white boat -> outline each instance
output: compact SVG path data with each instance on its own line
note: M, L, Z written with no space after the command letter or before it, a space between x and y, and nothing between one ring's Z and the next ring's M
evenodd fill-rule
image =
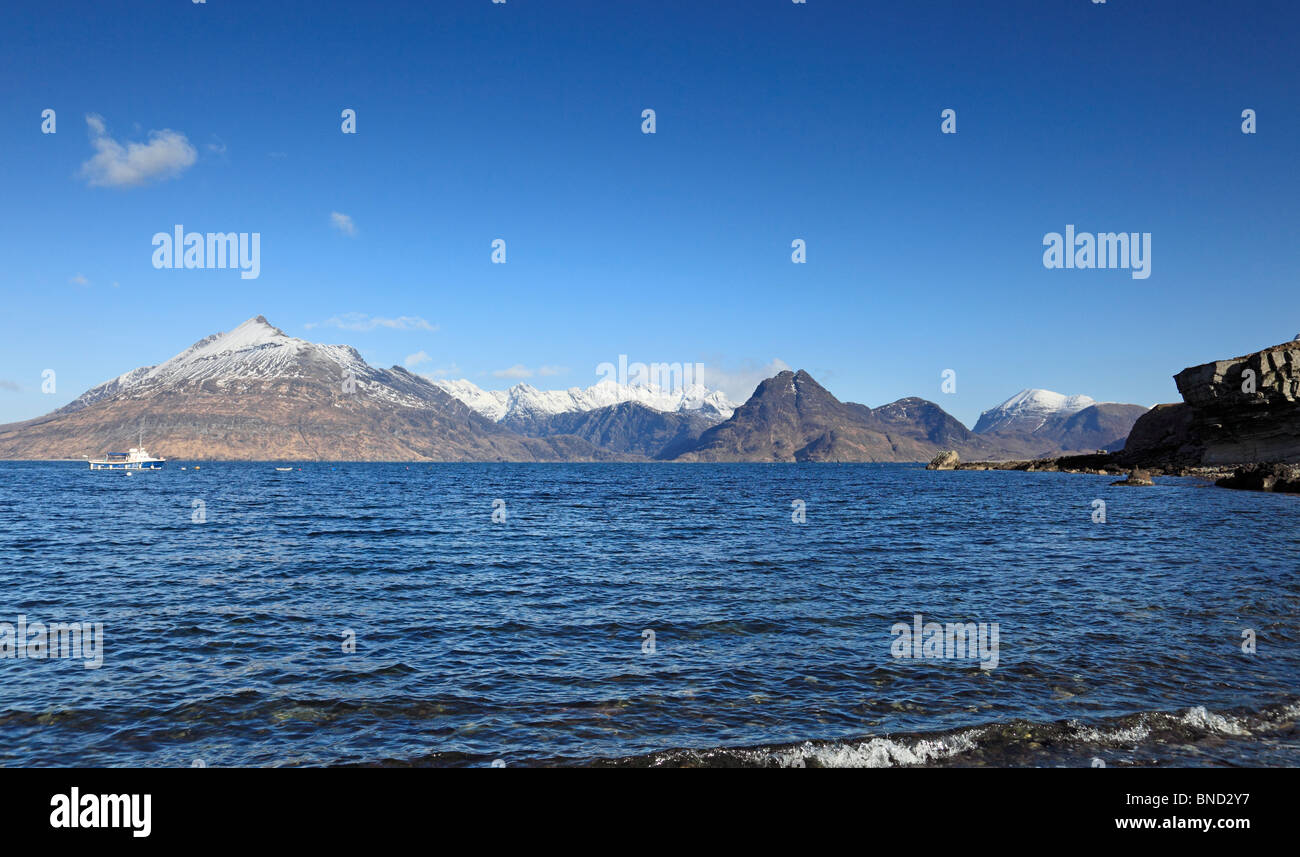
M142 433L139 447L130 448L128 452L107 452L102 459L93 459L89 461L90 470L123 470L128 471L151 470L162 470L165 459L150 456L142 445Z

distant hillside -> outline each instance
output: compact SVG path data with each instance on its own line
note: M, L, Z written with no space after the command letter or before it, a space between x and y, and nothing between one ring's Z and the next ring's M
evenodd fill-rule
M803 461L884 462L929 460L941 447L967 444L974 435L932 403L919 399L904 399L875 411L864 405L840 402L805 371L785 371L760 383L752 397L734 413L731 419L705 431L695 443L680 452L677 461Z
M1115 449L1122 447L1134 423L1147 409L1139 405L1096 402L1086 395L1065 396L1049 390L1024 390L997 406L982 413L974 429L975 433L1007 449L1018 450L1025 457L1056 455L1065 452L1093 452L1099 449Z
M1068 396L1043 389L1025 389L998 405L983 412L972 430L978 434L998 432L1031 434L1039 430L1049 419L1073 414L1097 403L1092 398L1082 395Z
M529 421L522 431L530 436L541 437L568 435L579 438L593 445L613 452L644 456L653 459L670 459L689 446L706 430L718 422L696 410L660 411L637 402L625 402L593 410L557 414Z

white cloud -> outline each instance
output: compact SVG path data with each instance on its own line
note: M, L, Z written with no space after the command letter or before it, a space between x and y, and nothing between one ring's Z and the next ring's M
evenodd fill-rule
M342 233L351 237L356 237L357 231L354 222L350 216L339 212L333 212L330 214L332 225Z
M752 361L745 361L736 369L724 369L706 362L699 380L708 388L722 390L732 401L745 402L751 396L760 382L783 371L791 369L789 365L777 357L762 366Z
M406 356L403 365L409 368L431 361L431 358L424 349L417 352Z
M86 286L90 285L90 282L82 273L78 273L70 279L69 282L76 285Z
M86 119L92 145L97 153L81 165L81 174L90 185L121 188L137 186L153 181L175 177L196 162L197 152L184 135L169 129L149 131L149 143L129 142L124 145L108 136L104 120L99 115L87 114Z
M310 322L303 325L307 330L319 327L332 327L352 331L368 332L380 328L408 331L415 330L434 332L438 330L438 326L430 323L422 318L414 316L403 316L392 318L370 316L365 313L343 313L322 322Z
M548 377L566 374L572 371L567 367L552 365L544 365L535 369L519 364L504 369L496 370L490 373L495 377L502 378L513 378L517 379L533 377L535 375L543 377Z
M17 392L21 390L21 388L19 384L13 381L0 379L0 389L8 391Z
M442 380L448 378L462 377L464 373L458 365L454 363L449 366L430 370L425 372L417 373L420 376L430 380Z

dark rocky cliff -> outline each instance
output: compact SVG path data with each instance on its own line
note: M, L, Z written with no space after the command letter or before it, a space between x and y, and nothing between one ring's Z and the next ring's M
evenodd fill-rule
M1293 341L1239 357L1186 368L1173 377L1184 402L1157 406L1137 421L1118 460L1126 464L1156 466L1232 465L1262 462L1300 462L1300 341Z

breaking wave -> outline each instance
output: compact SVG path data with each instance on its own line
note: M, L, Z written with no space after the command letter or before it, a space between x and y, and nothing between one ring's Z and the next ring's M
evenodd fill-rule
M1252 741L1260 745L1251 756L1253 764L1294 764L1300 745L1300 697L1259 709L1213 712L1200 705L1175 712L1142 712L1085 723L1075 720L1041 724L1019 719L941 732L902 734L741 748L679 749L598 762L598 766L633 767L877 768L971 766L1208 766L1237 764L1229 744Z

